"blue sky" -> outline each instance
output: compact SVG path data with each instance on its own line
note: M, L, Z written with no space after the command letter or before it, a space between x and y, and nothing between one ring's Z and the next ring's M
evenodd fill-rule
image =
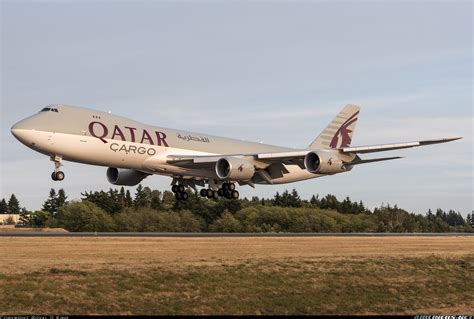
M16 194L23 205L30 209L39 209L51 188L64 188L71 199L80 197L80 191L109 189L104 168L65 162L66 179L59 184L49 180L53 165L48 158L25 147L14 139L9 130L13 123L36 112L46 104L59 103L90 107L129 117L146 123L293 147L306 147L345 104L352 103L362 106L361 114L353 139L353 146L455 136L464 136L463 140L447 144L387 153L407 157L401 160L358 166L349 173L292 184L276 186L241 187L242 196L272 196L275 192L295 187L305 199L316 193L362 200L372 208L383 203L396 204L411 211L423 213L429 208L456 209L465 215L473 209L472 15L473 5L469 1L427 2L297 1L172 2L76 1L55 2L3 1L1 5L1 173L0 198ZM142 183L153 188L167 189L170 181L168 177L152 176Z

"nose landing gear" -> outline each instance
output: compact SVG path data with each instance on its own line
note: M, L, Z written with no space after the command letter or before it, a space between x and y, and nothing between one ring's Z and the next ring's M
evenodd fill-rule
M52 156L51 159L54 162L55 168L54 172L51 175L52 180L57 181L62 181L65 177L65 176L64 172L60 171L59 169L62 164L61 165L62 159L62 157L58 156Z

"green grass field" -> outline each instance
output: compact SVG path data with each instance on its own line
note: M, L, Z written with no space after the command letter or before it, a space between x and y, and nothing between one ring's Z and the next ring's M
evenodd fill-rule
M98 260L93 251L83 251L83 256L95 263L77 264L70 259L61 263L62 249L66 250L68 246L56 239L58 261L49 263L38 263L25 268L19 262L19 269L14 269L14 263L6 263L5 271L0 273L0 313L5 314L173 314L441 314L474 314L474 252L445 256L435 253L426 255L417 253L405 255L374 255L365 253L364 243L354 241L353 246L354 254L328 257L301 253L301 257L277 256L254 258L233 258L220 256L215 253L194 260L186 259L158 259L153 262L140 262L132 256L129 261L120 258L128 256L125 250L122 255L114 253L116 258ZM257 246L282 245L282 238L276 239L280 243L254 238ZM31 258L18 252L17 258ZM351 239L335 239L348 241L340 244L342 248ZM412 243L405 246L420 249ZM44 249L54 251L54 245ZM370 238L373 242L384 239ZM34 262L35 256L27 262ZM96 246L103 241L95 241Z

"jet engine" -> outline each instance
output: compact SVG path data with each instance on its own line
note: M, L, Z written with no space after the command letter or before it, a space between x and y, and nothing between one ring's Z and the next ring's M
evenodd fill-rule
M254 165L246 160L234 157L226 157L218 160L216 164L215 169L217 176L222 180L248 180L252 178L255 172L255 168Z
M149 175L132 169L126 169L108 168L106 174L107 178L110 183L115 185L134 186L140 183L144 178Z
M327 152L320 152L313 151L305 155L304 162L305 168L310 172L316 174L333 174L343 172L351 169L347 168L342 161L337 155Z

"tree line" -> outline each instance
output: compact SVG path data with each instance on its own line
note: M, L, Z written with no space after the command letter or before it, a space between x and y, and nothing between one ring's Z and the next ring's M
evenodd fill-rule
M156 231L179 232L434 232L473 231L471 213L464 219L460 213L453 210L445 211L438 208L434 214L430 209L425 215L412 213L396 206L384 205L373 210L368 209L361 201L352 201L348 196L341 201L331 194L321 197L313 195L310 200L301 199L296 189L275 194L273 198L260 198L255 196L250 199L224 199L210 200L202 197L195 191L188 189L188 201L176 201L173 192L156 190L138 185L134 194L125 188L83 192L81 200L69 201L63 189L57 191L51 190L40 211L29 212L21 209L21 227L60 227L72 231Z

